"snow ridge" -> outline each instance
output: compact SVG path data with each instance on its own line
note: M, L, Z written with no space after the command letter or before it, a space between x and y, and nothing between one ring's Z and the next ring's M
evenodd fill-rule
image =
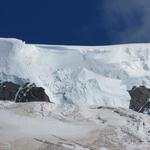
M128 44L124 45L104 46L66 46L48 45L44 45L26 44L20 40L14 39L8 39L0 38L0 80L4 80L13 81L21 84L29 81L36 84L37 86L41 86L45 89L51 100L56 103L73 103L79 105L97 105L118 107L122 107L129 108L129 103L130 97L127 91L130 88L135 85L150 85L150 79L149 75L150 67L150 44Z

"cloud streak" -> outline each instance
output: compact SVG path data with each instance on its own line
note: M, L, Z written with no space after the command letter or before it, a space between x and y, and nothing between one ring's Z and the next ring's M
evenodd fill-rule
M86 26L86 30L92 32L96 32L98 33L100 38L104 38L110 42L107 43L119 43L140 42L150 42L150 1L148 0L101 0L97 6L98 8L97 15L90 24Z
M110 24L111 25L110 30L111 33L117 35L114 37L114 41L120 39L121 42L125 42L129 41L134 42L141 42L146 41L144 42L150 41L150 11L149 7L150 5L150 1L148 0L112 0L108 2L108 0L105 0L104 4L103 2L103 6L104 16L102 13L102 17L106 17L106 23Z

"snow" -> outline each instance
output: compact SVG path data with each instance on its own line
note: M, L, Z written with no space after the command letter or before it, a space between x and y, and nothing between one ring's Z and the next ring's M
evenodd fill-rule
M12 81L21 85L27 82L35 83L38 86L43 87L53 103L33 102L35 103L17 103L0 101L0 149L25 150L45 150L49 149L54 150L89 150L93 149L98 150L114 150L118 149L125 150L135 150L140 149L149 150L150 142L150 117L145 114L141 114L128 109L129 105L130 97L127 91L133 86L144 85L149 87L150 83L150 79L149 75L150 69L150 44L130 44L107 46L77 46L29 44L17 39L12 39L0 38L0 80L5 81ZM97 109L97 106L102 106Z
M127 91L132 88L132 86L144 85L149 86L150 84L150 79L149 75L150 67L150 44L127 44L123 45L103 46L72 46L44 45L26 44L20 40L14 39L10 39L0 38L0 79L13 81L21 84L25 82L29 81L35 84L44 88L49 96L52 102L59 104L68 103L73 103L79 105L94 105L116 107L121 107L128 108L129 104L130 97Z
M84 136L90 129L91 128L92 130L92 127L89 127L85 125L84 126L80 126L61 122L60 121L51 119L52 120L46 119L42 120L37 118L32 118L25 116L20 117L19 115L7 112L8 111L2 111L1 109L0 114L1 121L0 119L1 124L5 124L7 129L7 126L10 122L13 127L14 127L15 131L15 135L14 134L14 130L8 128L6 133L0 135L4 138L2 139L4 139L8 137L15 139L15 136L23 134L22 135L22 136L26 136L26 135L30 137L31 135L31 137L39 135L47 135L49 134L58 136L62 136L66 137L66 138L71 136L78 137L78 138ZM5 128L2 129L5 130ZM12 136L14 137L11 137Z
M140 49L138 45L124 45L112 46L96 47L68 46L42 45L26 44L20 40L14 39L4 39L0 38L0 62L1 66L0 73L0 79L13 81L21 84L28 81L35 83L38 86L42 86L46 91L52 101L58 104L67 102L68 103L94 105L112 106L119 107L128 107L130 98L127 92L127 88L132 87L130 86L143 83L147 84L149 83L148 72L148 60L149 49L142 45ZM137 75L137 71L139 72Z
M140 149L149 150L149 143L150 137L148 133L150 129L150 117L144 114L140 114L131 110L120 108L116 108L104 107L100 109L85 107L82 108L76 105L69 104L63 105L59 105L47 103L35 102L29 103L25 103L1 102L0 109L0 148L9 146L10 149L15 150L20 150L18 149L27 150L31 150L40 149L44 150L49 149L53 150L57 149L66 150L88 150L92 149L99 150L114 150L118 149L125 150L133 150Z

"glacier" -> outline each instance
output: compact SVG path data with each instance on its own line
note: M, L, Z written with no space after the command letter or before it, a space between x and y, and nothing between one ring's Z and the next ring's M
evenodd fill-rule
M58 104L69 103L76 104L81 106L86 105L93 105L115 107L129 108L130 97L127 91L134 86L143 85L149 87L150 83L149 70L150 72L150 44L126 44L122 45L102 46L77 46L53 45L31 44L27 44L21 40L8 38L0 38L0 80L4 81L12 81L21 84L27 82L31 82L35 84L44 88L49 96L51 101Z
M23 86L27 82L35 83L38 86L43 87L53 103L39 102L21 103L17 103L10 101L0 101L0 149L5 150L51 150L138 150L149 150L150 144L150 115L139 113L129 109L130 98L128 91L134 86L143 85L149 87L150 83L149 70L150 72L150 44L129 44L106 46L76 46L54 45L28 44L18 39L6 38L0 38L0 81L11 81Z

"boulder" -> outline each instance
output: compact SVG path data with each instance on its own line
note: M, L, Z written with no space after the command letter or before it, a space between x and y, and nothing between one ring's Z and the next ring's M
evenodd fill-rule
M134 110L135 111L139 112L144 113L150 114L150 100L149 102L150 98L150 89L146 88L148 87L142 86L138 86L140 87L134 87L130 90L128 91L131 97L130 104L129 108Z
M8 100L18 102L26 102L41 101L50 102L49 98L45 92L45 91L42 87L38 87L33 83L32 85L31 83L27 83L22 86L19 85L12 82L1 82L0 85L0 100Z
M34 84L27 83L22 87L20 88L16 96L16 100L14 101L19 102L28 102L39 101L43 101L50 102L49 98L46 94L44 89L41 87L36 87L36 85Z

